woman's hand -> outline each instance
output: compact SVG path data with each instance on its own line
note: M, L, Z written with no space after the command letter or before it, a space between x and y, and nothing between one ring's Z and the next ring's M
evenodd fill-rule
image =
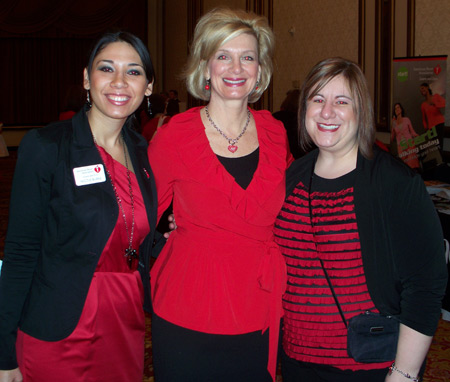
M170 214L168 217L169 225L169 227L171 231L169 232L164 233L164 236L167 240L174 229L175 230L177 227L174 216L174 214ZM1 379L0 381L1 382Z
M427 336L403 324L400 324L399 341L398 340L397 352L395 360L395 365L398 369L415 377L419 374L423 362L426 356L432 340L432 336ZM409 381L402 374L397 371L393 371L391 375L386 376L385 382Z
M22 382L23 378L19 368L15 368L17 369L7 370L0 370L0 382Z

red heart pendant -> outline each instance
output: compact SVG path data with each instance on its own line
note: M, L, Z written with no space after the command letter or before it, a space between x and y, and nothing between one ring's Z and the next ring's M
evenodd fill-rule
M229 151L233 153L237 151L238 147L235 145L229 145L228 148Z

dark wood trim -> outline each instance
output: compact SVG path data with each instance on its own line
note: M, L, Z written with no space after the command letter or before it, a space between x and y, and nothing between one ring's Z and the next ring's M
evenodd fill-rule
M412 58L415 54L415 0L408 0L408 7L407 11L408 13L407 18L408 16L407 25L407 55Z
M259 15L265 16L268 20L269 25L273 28L273 0L246 0L246 10L253 12ZM266 110L273 111L273 82L272 80L269 86L258 101L252 104L252 107L257 110Z
M160 70L159 71L160 74L162 74L160 80L157 80L161 82L159 85L160 91L162 91L167 88L166 87L167 84L165 71L162 68L165 68L167 63L166 54L167 53L166 48L166 35L165 31L166 21L166 8L165 1L161 1L161 30L160 28L161 35L161 61L160 61L162 66Z
M191 43L194 35L194 31L198 20L203 14L204 7L203 6L203 0L188 0L187 13L188 20L187 23L187 57L189 56L189 52ZM200 106L204 104L204 101L194 98L191 94L187 93L187 109L197 106Z
M203 0L189 0L188 3L187 10L188 14L187 29L188 44L187 49L187 54L189 54L189 49L194 33L195 27L199 18L203 15Z
M365 70L365 45L366 31L365 12L366 14L365 1L363 0L359 0L359 8L358 17L359 21L358 46L358 63L364 72Z
M380 24L381 14L380 16L381 5L383 0L376 0L375 7L375 35L374 70L374 98L373 102L374 106L375 122L378 131L379 128L379 101L380 79L380 72L379 74L380 66L380 61L379 63L380 55L380 30L381 32Z
M393 54L393 28L394 0L376 0L375 23L375 73L374 104L375 120L377 131L389 131L389 118L391 86L391 73Z

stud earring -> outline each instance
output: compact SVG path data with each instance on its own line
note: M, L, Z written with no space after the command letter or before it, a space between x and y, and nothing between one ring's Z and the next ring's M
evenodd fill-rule
M210 89L210 79L206 79L205 90L209 91Z

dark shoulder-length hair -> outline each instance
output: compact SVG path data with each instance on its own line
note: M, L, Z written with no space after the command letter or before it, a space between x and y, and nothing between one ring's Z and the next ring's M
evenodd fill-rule
M302 86L299 101L298 121L299 135L299 142L302 149L308 151L312 145L312 141L307 131L305 123L308 102L324 88L335 77L342 76L346 81L349 89L355 102L353 103L354 111L357 117L358 123L357 139L359 150L363 156L369 159L373 157L373 146L375 139L375 129L372 104L366 79L362 71L357 64L349 60L339 57L334 57L323 60L317 63L311 70L307 76Z
M419 86L422 87L428 88L427 89L430 95L432 95L433 94L429 84L427 83L423 83Z
M395 107L398 105L400 107L401 111L401 116L404 117L405 117L405 112L403 107L401 103L398 102L394 104L393 108L393 112L392 117L394 118L398 117L396 116Z
M87 72L90 77L94 61L98 54L110 44L117 42L125 42L134 48L140 57L148 82L150 83L155 80L155 73L151 58L147 48L140 38L126 31L118 31L116 32L110 32L106 33L99 38L91 51L87 67Z

